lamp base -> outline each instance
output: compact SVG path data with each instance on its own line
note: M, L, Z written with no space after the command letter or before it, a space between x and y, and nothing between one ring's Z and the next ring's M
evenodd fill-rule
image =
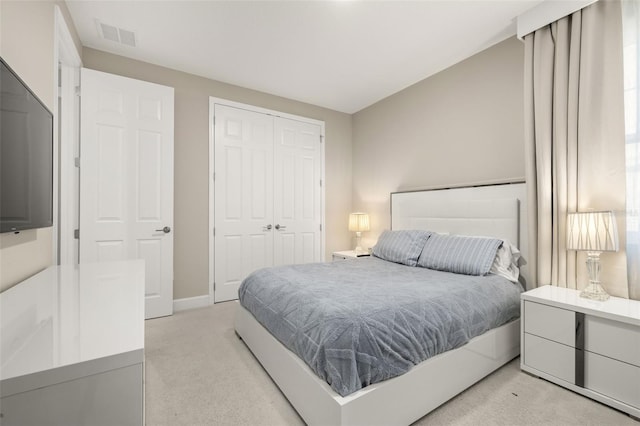
M364 253L363 252L363 250L361 246L361 233L360 231L356 231L356 246L354 249L354 250L356 253L356 255Z
M588 252L586 263L589 275L589 285L581 292L580 297L587 298L593 300L604 301L608 300L609 296L600 284L599 276L601 267L600 262L600 252Z
M609 295L598 282L590 282L588 286L580 293L580 297L586 298L591 300L604 301L608 300L610 296Z
M354 249L356 256L360 256L363 255L368 254L368 251L363 249L362 247L358 246Z

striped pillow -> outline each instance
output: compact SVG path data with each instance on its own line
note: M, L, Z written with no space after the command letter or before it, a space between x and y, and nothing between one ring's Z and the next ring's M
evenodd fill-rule
M418 258L431 234L430 232L418 230L403 230L393 231L385 230L379 238L377 244L373 247L372 254L377 257L385 260L410 266L416 266Z
M498 249L504 241L494 238L434 234L427 242L418 260L418 266L436 270L469 275L484 275L488 274L495 258Z

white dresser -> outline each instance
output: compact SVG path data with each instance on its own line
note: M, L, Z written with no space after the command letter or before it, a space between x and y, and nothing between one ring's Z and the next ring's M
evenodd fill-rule
M144 299L145 285L143 260L51 267L0 294L0 423L4 425L142 425L144 421Z
M522 323L521 356L521 369L640 418L640 301L611 297L608 301L600 302L579 297L579 291L552 286L544 286L521 294Z

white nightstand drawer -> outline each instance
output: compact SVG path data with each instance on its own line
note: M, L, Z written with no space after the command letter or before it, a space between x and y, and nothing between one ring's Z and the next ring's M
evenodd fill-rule
M526 301L524 304L525 314L524 331L528 333L570 346L575 346L575 312L533 302Z
M585 321L585 350L629 363L634 365L640 368L640 328L608 319L591 316L586 316Z
M585 387L617 400L635 407L640 408L640 367L635 366L606 357L587 352L585 354Z
M524 364L528 366L549 374L570 383L574 383L575 373L575 348L558 343L526 333L524 335Z

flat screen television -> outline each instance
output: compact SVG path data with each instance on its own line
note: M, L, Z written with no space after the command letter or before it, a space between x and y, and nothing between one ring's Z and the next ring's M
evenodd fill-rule
M53 225L53 115L40 100L5 62L0 58L0 215L0 233L15 232L29 229L49 227Z

